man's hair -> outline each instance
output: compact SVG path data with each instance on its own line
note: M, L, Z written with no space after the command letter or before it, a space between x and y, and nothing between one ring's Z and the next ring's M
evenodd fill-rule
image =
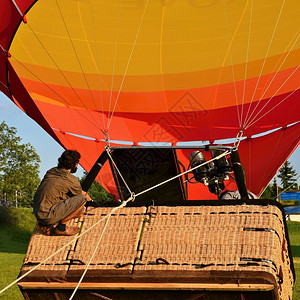
M58 160L58 168L71 169L75 167L76 163L78 163L81 156L79 152L75 150L67 150L63 152L61 156Z

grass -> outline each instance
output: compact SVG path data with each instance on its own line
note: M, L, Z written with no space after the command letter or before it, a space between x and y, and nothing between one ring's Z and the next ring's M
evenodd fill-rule
M298 300L296 299L300 299L300 222L288 222L288 228L291 247L296 276L296 282L294 286L293 299Z
M0 207L0 222L1 226L0 231L0 290L5 287L16 279L19 273L27 248L31 233L35 225L36 221L31 209L21 208L6 208ZM300 299L300 222L288 222L288 228L296 275L297 280L294 286L293 300ZM0 295L0 300L21 300L23 298L16 284Z
M0 290L16 279L19 273L27 248L31 233L35 225L36 221L31 209L21 208L18 209L14 208L8 208L0 207L0 225L1 223L0 234ZM0 295L0 299L14 300L23 299L23 298L16 284Z

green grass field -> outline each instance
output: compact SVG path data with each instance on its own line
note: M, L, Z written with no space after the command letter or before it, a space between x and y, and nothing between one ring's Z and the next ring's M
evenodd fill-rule
M0 207L0 225L1 223L0 233L0 290L5 287L16 279L23 261L31 234L36 222L31 209L20 208L16 209L16 208L5 209ZM293 299L295 300L300 299L300 223L296 222L288 222L288 227L296 274L297 279L294 288ZM14 300L23 299L23 298L16 284L0 295L0 300Z
M11 208L7 209L0 207L0 264L0 290L15 280L19 273L27 248L31 233L35 225L36 221L31 209L21 208ZM0 299L15 300L23 298L16 284L9 289L0 295Z

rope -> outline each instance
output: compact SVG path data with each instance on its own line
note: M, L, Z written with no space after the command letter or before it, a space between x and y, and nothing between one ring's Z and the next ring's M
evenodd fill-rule
M261 98L256 105L256 106L248 118L248 115L253 102L254 97L256 93L259 82L262 75L263 70L265 65L266 60L270 50L274 37L283 9L285 2L285 0L282 3L282 5L276 22L275 27L272 34L271 39L269 43L267 51L264 59L263 64L261 68L260 73L258 77L254 91L251 99L249 107L246 115L244 124L246 124L253 114L259 104L261 100Z
M96 246L83 273L72 294L69 299L69 300L73 299L73 298L79 287L94 257L97 251L101 241L103 237L109 222L111 215L119 209L126 206L126 204L130 201L132 201L132 198L130 197L119 206L112 209L107 219L104 227L98 241Z
M126 181L122 175L113 159L110 153L110 151L109 147L106 147L105 149L110 159L117 171L122 180L130 194L133 195L133 194L126 182Z
M94 63L99 76L99 89L101 102L103 118L103 124L105 124L104 111L104 104L102 90L101 86L102 88L101 80L100 71L98 68L98 64L101 65L100 63L99 52L100 54L98 43L95 43L95 46L96 60L94 60L94 56L92 56L93 60ZM89 1L90 5L90 12L92 17L91 18L93 27L93 34L94 40L97 40L96 36L97 37L95 29L96 28L95 23L95 19L93 11L94 11L93 5L93 1ZM89 48L90 50L90 47ZM91 53L91 50L90 51Z
M95 121L93 116L89 110L87 108L83 100L82 99L71 84L70 82L59 67L54 59L46 48L33 29L30 25L31 24L27 24L27 25L33 34L44 50L48 56L63 78L72 90L83 106L89 113L92 119ZM43 81L33 73L29 70L20 62L15 58L13 58L17 61L24 67L41 82L45 85L52 91L62 99L64 100L64 101L70 108L75 109L71 104L66 101L66 100L50 87ZM91 123L96 127L97 122L95 122L95 124ZM100 129L100 128L101 127L97 128ZM88 120L86 117L85 118Z
M140 31L141 27L142 24L145 16L146 10L148 6L149 0L147 0L143 13L139 26L131 51L127 64L123 77L121 83L116 99L111 115L109 120L107 129L109 129L116 106L119 99L119 98L127 73L135 47Z
M110 140L109 135L107 131L102 131L102 132L104 136L104 140L106 147L106 148L110 149Z
M225 65L227 58L229 54L229 50L235 38L240 27L245 14L246 13L247 5L245 5L244 9L239 19L238 23L234 32L232 35L230 43L228 48L223 59L223 61L220 68L220 72L219 73L213 98L213 103L212 107L215 108L216 106L217 96L219 88L221 84L221 79L222 75ZM248 0L247 1L248 3Z
M74 51L76 58L82 74L84 78L84 80L89 91L89 93L93 101L96 111L98 111L97 105L93 96L87 79L85 74L81 63L77 52L76 50L72 39L63 15L57 0L56 1L57 7L59 12L65 28L69 39L71 43L73 51ZM95 122L97 121L95 120L94 120ZM87 110L86 106L85 107Z
M135 194L131 192L125 180L118 169L109 151L108 147L107 146L106 150L111 160L115 167L116 167L117 171L131 194L131 197L130 197L124 202L119 206L113 209L110 213L100 237L87 265L80 279L69 300L72 300L78 289L95 255L97 251L106 229L111 215L118 209L125 206L129 201L134 201L135 197L139 196L168 182L181 176L198 168L214 160L216 160L222 157L227 155L230 151L227 151L212 159L204 163L178 175L171 178L139 193L135 195Z
M73 107L64 97L57 93L57 91L51 87L40 78L36 75L21 62L16 58L13 55L12 58L13 59L18 63L32 75L43 84L57 96L65 103L65 105L76 111L76 112L88 122L95 127L97 128L95 129L102 129L99 127L83 114L82 113L80 109L78 110Z
M5 50L2 46L1 44L0 47L4 53L6 57L10 57L11 55L8 50Z
M294 185L298 180L300 177L300 175L299 175L292 184L278 194L275 199L279 200L278 199L278 197L284 192Z
M244 105L245 99L246 83L248 67L249 56L250 44L250 40L252 24L253 10L253 0L251 0L251 7L249 21L248 42L247 40L246 60L244 76L243 92L242 101L241 118L241 122L243 123Z
M229 45L229 53L231 65L232 74L234 87L235 97L237 112L239 124L240 128L241 128L242 123L241 122L241 118L238 106L238 100L236 84L234 69L232 56L230 40L229 35L229 30L227 14L226 5L226 0L224 0L224 4L225 18L226 21L227 37Z
M209 163L215 160L217 160L229 154L231 151L228 150L223 153L203 163L192 168L177 175L162 182L145 190L140 192L140 193L135 194L135 197L137 197L145 193L158 187L175 179L181 177L181 176L191 172L192 171L203 166L204 165Z
M14 0L11 0L18 12L23 19L24 19L25 16L20 9Z
M131 195L126 201L124 201L118 206L112 209L110 213L105 216L93 225L66 244L41 262L30 270L18 278L10 284L0 291L0 295L9 288L24 278L35 270L42 265L51 258L73 243L75 241L91 230L106 219L109 219L113 213L122 208L126 206L128 202L136 200L135 198L166 183L179 177L205 165L215 160L217 160L225 156L231 152L231 150L228 150L223 153L202 164L198 165L191 169L181 173L175 176L141 192L135 195L129 188L121 174L119 173L121 177L129 191ZM80 280L78 284L71 297L73 297L84 277L87 271L87 269L91 262L102 239L104 233L103 231L98 242L95 250L91 257L87 267ZM108 155L114 164L115 164L110 154L108 149L106 149ZM108 220L103 230L104 232L108 222ZM117 169L118 173L120 171Z
M87 36L86 32L82 18L82 16L80 8L80 2L78 2L78 10L79 18L81 26L89 52L91 60L92 60L98 75L99 75L99 87L100 99L102 114L102 123L104 128L105 121L104 116L104 112L103 99L101 86L100 71L98 68L97 64L92 51L91 48L90 42ZM90 1L90 9L92 17L92 19L93 29L95 28L94 21L94 15L93 15L91 7L92 7L92 1ZM97 61L98 59L98 51L97 42L96 44L96 49ZM95 36L95 30L93 30L93 32L94 38ZM99 115L99 120L101 120L101 118Z
M103 236L105 231L106 231L107 226L111 216L111 214L107 219L104 227L101 234L96 246L89 260L83 273L74 290L72 294L69 299L69 300L73 299L73 298L77 291L91 263L91 262L95 255L97 251Z
M112 95L114 84L115 71L117 54L118 45L119 37L120 24L121 14L121 0L119 2L118 23L117 24L116 40L115 43L114 55L114 58L112 74L111 85L109 101L108 118L109 120L110 116L110 113L112 101Z
M159 52L159 62L160 72L161 78L162 90L166 90L166 86L165 77L163 74L163 37L164 27L165 11L166 7L164 5L162 8L161 24L160 29ZM168 111L168 105L166 93L163 93L165 109Z
M298 70L299 66L290 74L290 75L284 82L269 99L256 115L250 121L250 116L247 122L245 122L245 128L248 128L254 124L255 123L253 123L255 119L259 114L270 102L276 95L277 93L284 85L294 73ZM284 59L280 65L277 70L267 87L264 92L260 98L260 102L264 96L279 72L280 69L286 60L288 56L294 47L299 38L299 35L297 38L286 55ZM257 105L253 111L254 113L255 109L256 111ZM264 115L265 116L269 111ZM253 114L252 112L251 116ZM271 108L270 111L272 110Z
M1 83L5 89L9 91L8 85L7 87L2 81L0 81L0 85Z
M265 179L268 178L268 174L270 171L270 167L272 171L273 159L278 149L279 146L280 148L281 140L282 138L284 133L284 129L281 129L280 135L279 136L271 151L269 153L268 157L268 161L264 166L264 171L260 173L260 179L259 183L262 187ZM250 144L249 142L249 147L251 147ZM266 189L267 187L269 185L266 185ZM250 166L250 161L249 164ZM249 184L250 186L250 181Z
M57 254L70 245L78 239L87 233L103 221L111 216L114 212L123 207L127 205L127 203L133 199L134 198L130 197L125 201L124 201L118 206L112 209L112 211L101 219L86 230L85 231L81 233L69 242L63 246L55 252L41 262L30 270L18 278L13 282L0 291L0 295L1 294L9 288L20 281L21 280L42 265L51 258Z
M267 87L264 91L261 97L259 98L263 98L266 93L279 72L279 71L288 57L298 40L299 38L298 32L300 31L299 29L296 34L297 37L287 53L286 53L285 57L278 68L277 68L276 72L269 83ZM275 95L274 93L273 97Z
M299 90L299 87L293 91L277 104L275 105L271 108L264 114L262 116L255 120L253 119L251 123L249 123L245 129L249 128L251 126L257 122L262 118L268 114L292 95ZM290 77L294 74L297 69L298 71L299 65L296 69L289 77L284 83L276 92L281 88ZM257 117L257 116L267 104L265 104L265 105L259 112L255 117ZM268 104L270 101L270 100L274 98L274 95L273 97L269 99Z

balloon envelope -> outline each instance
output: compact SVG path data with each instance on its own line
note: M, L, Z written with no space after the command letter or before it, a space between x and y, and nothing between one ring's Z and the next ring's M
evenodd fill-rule
M14 1L3 0L0 18L0 74L0 89L66 148L77 148L83 156L81 164L88 171L104 149L106 137L117 143L166 142L174 145L179 142L196 141L215 141L235 138L241 129L246 139L240 143L241 160L245 164L249 189L256 193L260 193L279 168L299 144L299 53L299 6L297 1L198 1L194 0L184 1L135 0L129 1L64 0ZM269 131L275 131L262 137L256 137ZM22 22L26 14L27 23Z

